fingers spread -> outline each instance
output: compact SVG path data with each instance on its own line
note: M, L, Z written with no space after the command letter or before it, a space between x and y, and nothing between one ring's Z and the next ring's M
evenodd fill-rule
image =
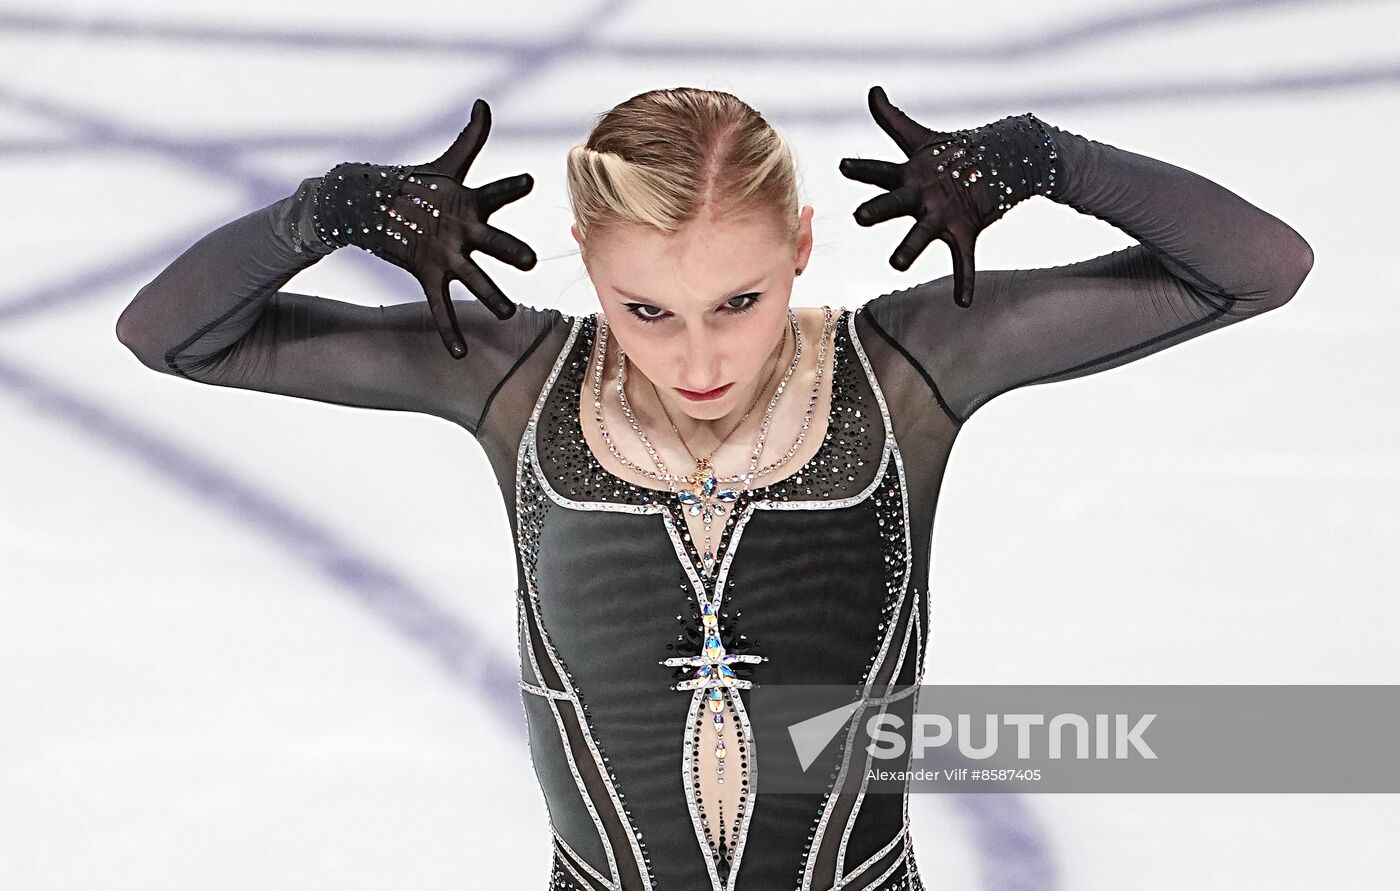
M532 190L534 182L531 174L523 173L518 175L499 179L477 189L477 202L479 211L483 219L503 206L524 196Z
M934 225L927 220L919 220L909 231L891 256L889 262L897 270L906 271L923 251L934 239L938 233Z
M454 358L461 359L467 354L467 348L456 318L449 291L449 279L445 274L436 273L420 279L428 300L433 317L444 343Z
M927 141L929 133L927 129L913 120L889 101L882 87L876 86L870 89L868 99L871 112L877 123L906 154L912 156L923 143Z
M917 208L917 195L913 190L902 187L894 191L877 196L859 205L853 215L859 225L868 226L901 216L913 214Z
M535 252L525 242L502 230L485 225L472 228L472 241L466 246L467 250L480 250L502 261L527 271L533 268L536 262Z
M481 149L490 130L491 120L489 105L483 100L478 98L474 104L469 122L456 139L440 157L432 161L428 166L452 176L460 182L464 179L469 168Z
M903 164L871 159L845 158L840 162L839 169L842 174L853 180L881 187L890 190L898 189L903 177Z
M953 302L964 308L971 307L973 288L977 278L977 270L973 255L977 248L977 231L961 226L956 226L944 237L953 253Z
M482 302L498 319L505 320L513 316L516 310L515 304L506 297L500 289L483 270L467 257L463 256L453 259L452 266L453 272L476 298Z

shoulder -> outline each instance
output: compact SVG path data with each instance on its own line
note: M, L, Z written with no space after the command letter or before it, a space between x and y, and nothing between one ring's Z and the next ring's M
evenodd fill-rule
M845 323L845 318L849 311L843 306L794 306L792 309L804 338L809 343L818 343L826 321L827 310L830 311L831 327L828 333L828 342L834 341L841 325Z

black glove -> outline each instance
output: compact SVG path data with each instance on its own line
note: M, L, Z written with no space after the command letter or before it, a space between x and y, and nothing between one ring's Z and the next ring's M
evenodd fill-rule
M490 108L484 100L477 99L468 124L442 156L427 164L412 166L345 163L334 167L322 177L314 208L315 229L322 241L335 248L353 244L410 272L423 287L444 342L455 359L466 356L466 348L450 297L448 283L456 277L501 320L511 317L517 308L468 254L477 249L526 271L536 264L535 252L521 240L485 223L489 214L529 193L534 183L529 173L504 178L475 189L461 183L490 131Z
M917 221L888 260L894 268L904 272L935 237L947 243L952 251L955 303L964 308L971 305L975 280L974 248L979 233L1017 204L1034 194L1050 195L1055 185L1057 150L1045 124L1030 113L1002 119L979 128L948 133L926 129L891 104L880 86L869 90L869 107L876 121L910 159L903 163L850 158L842 159L839 169L848 178L891 190L860 205L853 215L859 225L868 226L907 214Z

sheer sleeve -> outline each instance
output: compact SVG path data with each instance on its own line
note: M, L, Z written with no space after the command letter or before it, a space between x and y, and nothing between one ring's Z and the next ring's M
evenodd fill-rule
M561 318L559 311L519 305L511 319L500 320L477 300L453 300L469 353L462 359L453 359L443 344L426 299L389 306L366 306L278 289L332 250L316 238L310 222L312 198L320 178L305 179L294 194L215 229L189 248L139 291L117 320L117 336L148 368L208 384L256 390L351 406L428 413L449 419L477 435L497 391Z
M993 397L1017 387L1084 376L1129 362L1284 304L1298 290L1313 264L1312 248L1293 228L1223 187L1186 169L1048 126L1057 144L1061 179L1054 200L1113 224L1141 243L1076 264L1021 270L978 270L972 307L956 306L951 275L877 297L860 310L923 377L943 410L959 425Z

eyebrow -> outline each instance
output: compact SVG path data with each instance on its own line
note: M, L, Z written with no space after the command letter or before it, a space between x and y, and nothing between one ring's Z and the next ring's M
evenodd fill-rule
M764 276L760 276L747 284L732 288L725 292L727 296L720 301L723 302L746 293L763 281ZM621 288L614 286L613 290L622 297L632 300L644 302L662 308L666 308L664 305L644 296L639 296Z

